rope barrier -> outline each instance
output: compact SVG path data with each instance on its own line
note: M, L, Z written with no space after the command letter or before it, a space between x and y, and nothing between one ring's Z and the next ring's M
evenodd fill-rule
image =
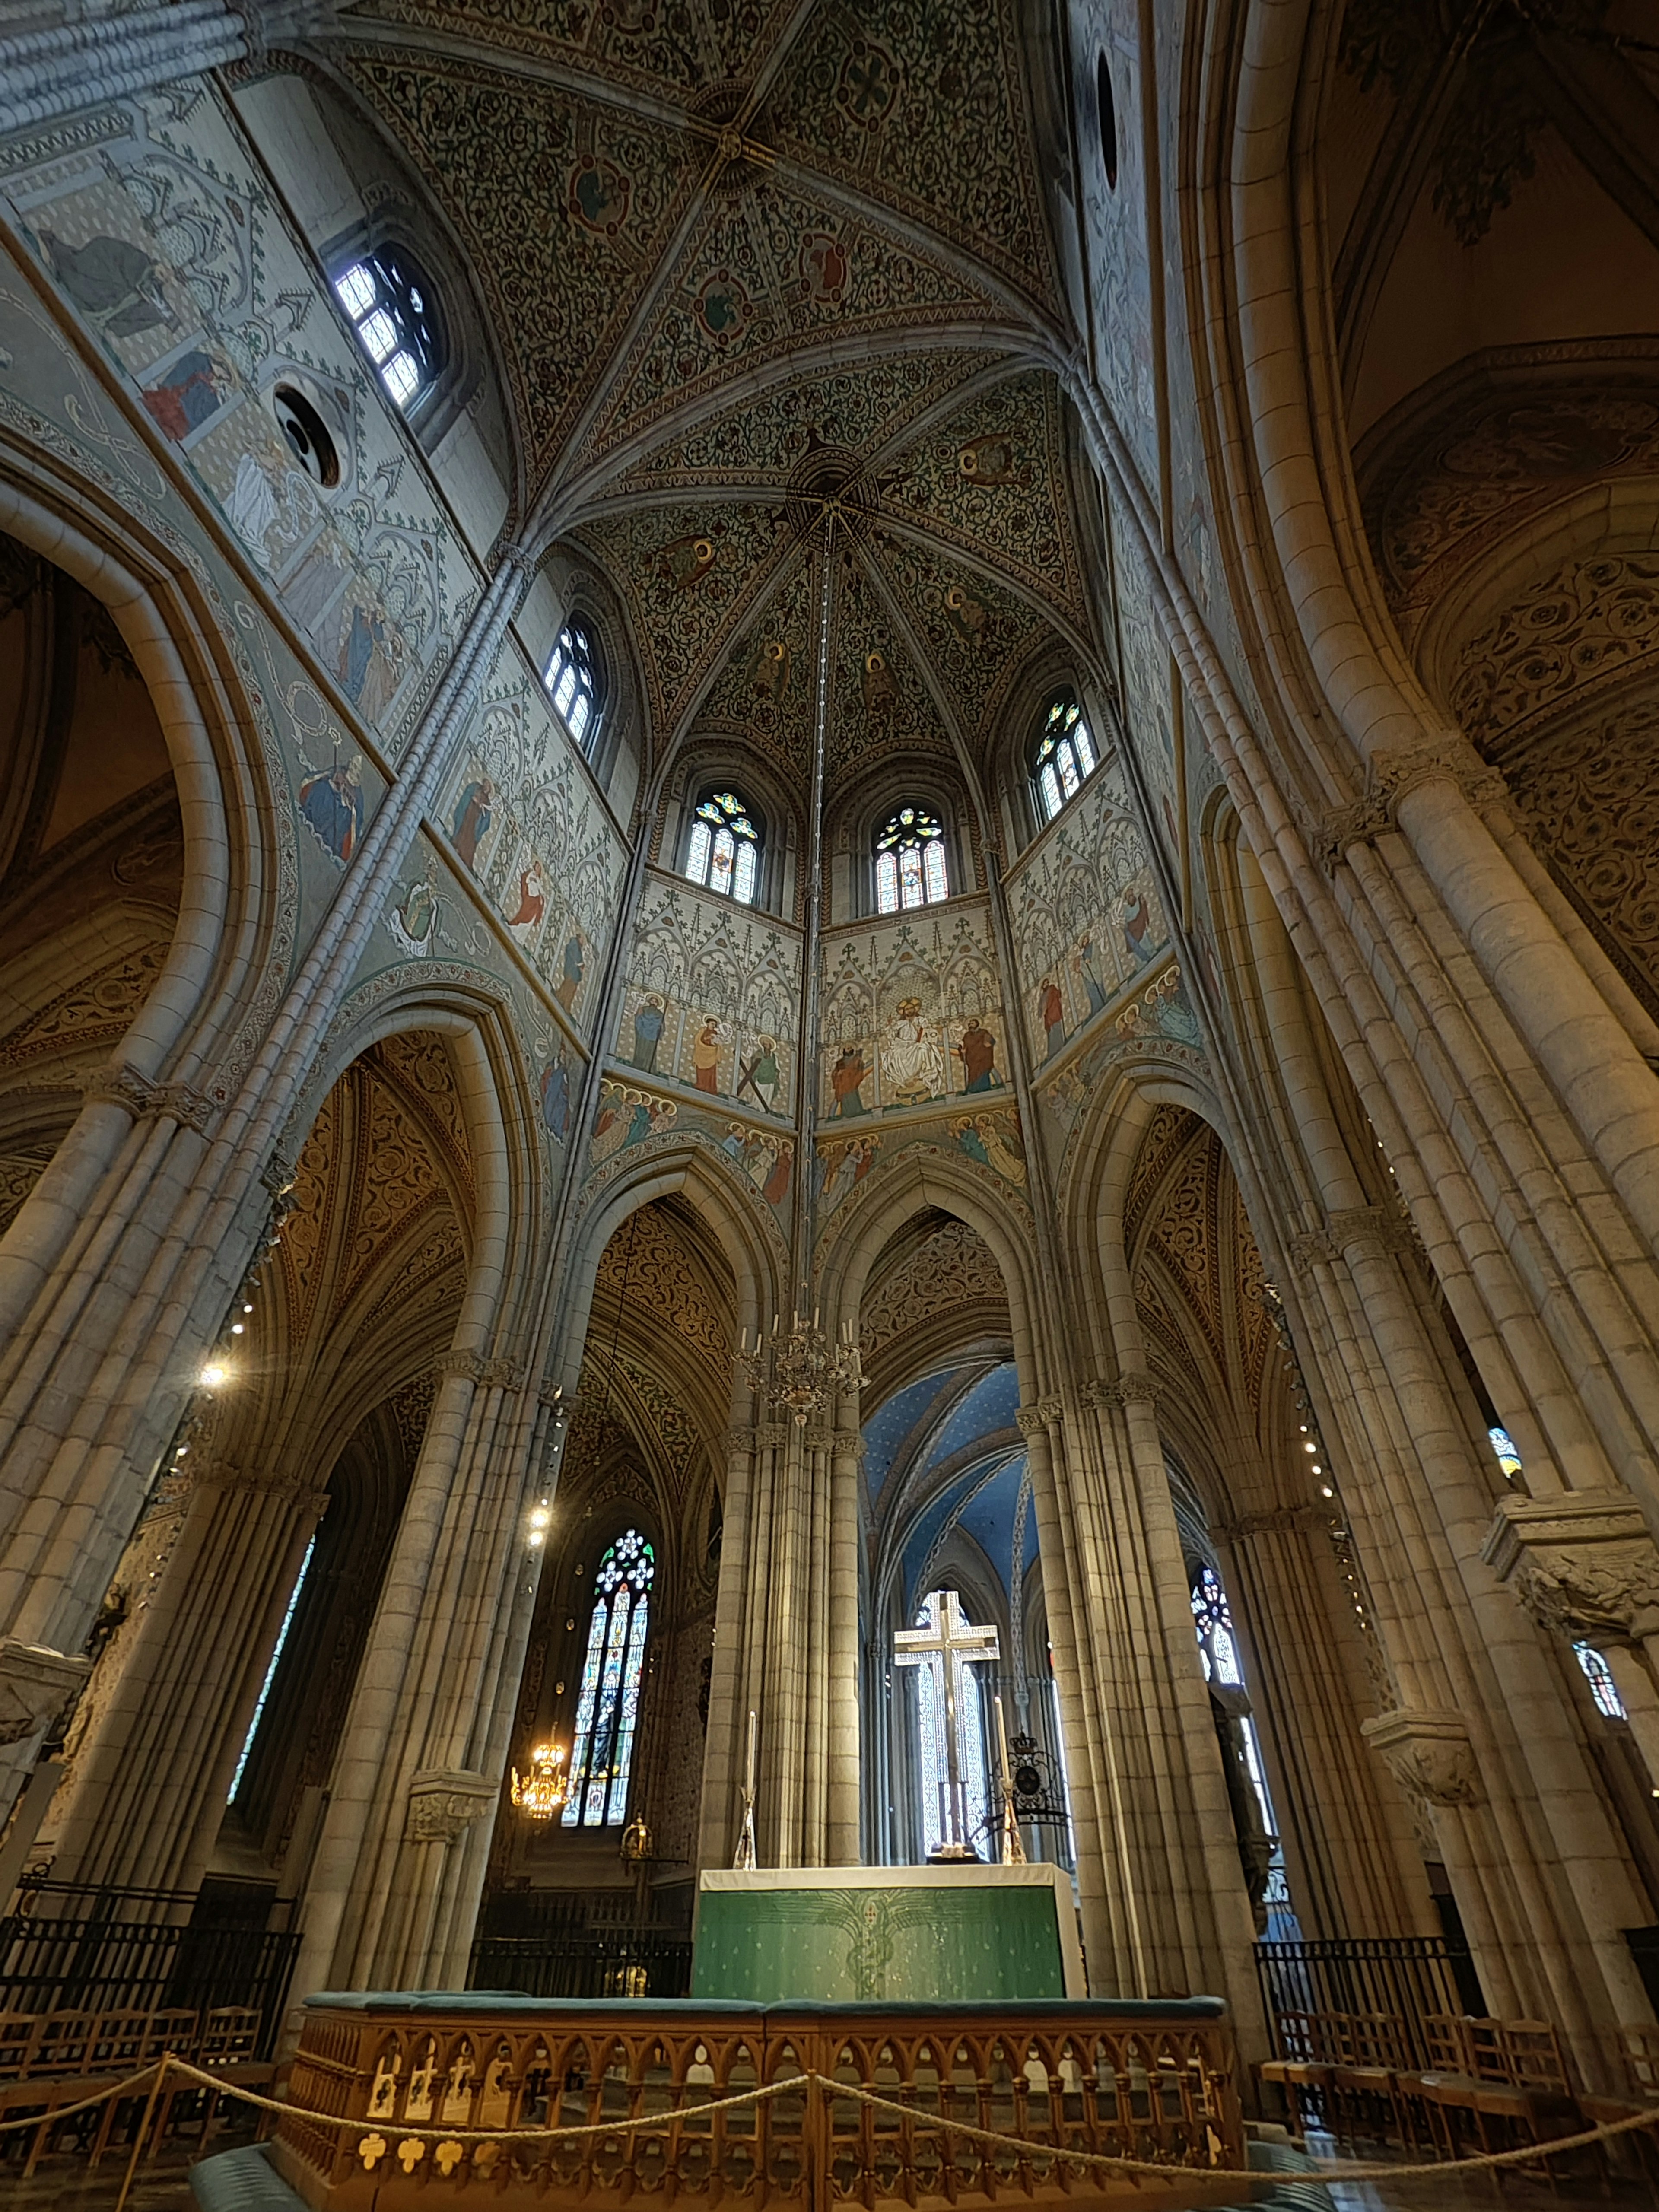
M1201 2173L1209 2180L1237 2180L1260 2185L1265 2175L1258 2169L1136 2159L1008 2135L914 2107L811 2069L721 2098L625 2119L516 2129L460 2129L326 2113L257 2093L168 2052L154 2065L72 2106L0 2124L0 2131L53 2124L153 2082L122 2197L122 2203L164 2078L170 2075L261 2110L336 2131L350 2128L376 2133L383 2124L401 2138L465 2144L552 2142L671 2130L736 2107L760 2106L790 2090L815 2086L829 2098L850 2100L908 2121L914 2127L952 2135L992 2147L1121 2174L1172 2179L1182 2173ZM1415 2165L1389 2161L1321 2160L1294 2179L1304 2184L1380 2179L1401 2181L1505 2168L1583 2148L1659 2124L1659 2106L1577 2133L1497 2152Z

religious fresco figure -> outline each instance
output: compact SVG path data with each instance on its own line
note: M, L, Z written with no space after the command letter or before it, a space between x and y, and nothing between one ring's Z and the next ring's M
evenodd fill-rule
M762 1196L774 1206L782 1206L788 1199L793 1175L793 1147L788 1141L778 1144L775 1161L769 1175L762 1188Z
M342 866L349 860L362 829L363 799L361 780L362 754L356 754L347 765L337 762L332 769L312 776L301 783L298 794L299 811L325 848Z
M1147 964L1154 956L1157 947L1152 938L1152 911L1144 890L1138 886L1130 893L1126 895L1121 903L1120 920L1126 946L1131 957L1139 967Z
M520 896L517 909L505 917L507 926L514 928L530 927L541 921L545 910L543 879L538 864L533 861L529 868L520 872Z
M882 1042L880 1063L883 1105L915 1105L943 1095L945 1086L944 1053L933 1024L923 1016L921 1000L912 996L901 1001Z
M791 655L787 643L781 640L763 640L757 647L750 660L748 674L751 694L776 704L781 703L787 692L791 672Z
M1046 1048L1048 1056L1051 1056L1066 1043L1066 1028L1064 1002L1057 984L1052 975L1045 978L1040 987L1038 999L1039 1016L1046 1034Z
M962 1060L964 1078L963 1092L981 1092L1001 1087L1002 1079L995 1066L996 1040L994 1034L974 1016L965 1027L960 1044L952 1048L953 1054Z
M554 994L567 1012L574 1013L577 997L584 977L586 947L580 931L574 931L566 942L562 955L562 977Z
M562 1052L550 1060L543 1072L539 1087L540 1107L544 1125L560 1145L565 1144L568 1132L571 1106L568 1072Z
M636 1007L634 1017L631 1063L642 1072L655 1073L658 1051L665 1024L665 1006L663 1000L655 997L646 997Z
M1098 959L1091 933L1085 936L1074 957L1074 969L1085 991L1088 1003L1087 1019L1104 1011L1109 995L1099 970Z
M863 702L866 714L885 714L893 711L898 704L898 688L885 657L880 650L872 650L866 654L860 678Z
M162 265L137 245L107 234L94 235L79 247L69 246L49 229L40 231L40 246L60 285L75 304L97 320L109 337L131 337L177 321L162 292Z
M864 1113L866 1109L861 1096L861 1085L869 1073L860 1045L849 1042L842 1047L840 1057L830 1071L830 1083L834 1103L830 1111L835 1117L844 1118Z
M775 1111L781 1079L775 1039L763 1034L757 1041L757 1048L752 1058L744 1065L733 1095L740 1100L745 1090L751 1091L758 1103L767 1111Z
M692 1054L693 1079L696 1089L706 1093L717 1095L720 1091L719 1065L721 1049L720 1026L717 1018L707 1018L693 1044Z
M148 411L169 439L179 443L219 410L224 402L219 380L231 380L228 366L198 348L185 353L167 373L167 381L144 390L141 396Z
M469 870L475 870L478 846L489 828L495 792L490 777L485 775L468 783L462 793L452 818L452 834L459 856Z

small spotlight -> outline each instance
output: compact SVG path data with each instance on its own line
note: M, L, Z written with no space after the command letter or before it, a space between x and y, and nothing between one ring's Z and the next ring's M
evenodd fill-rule
M1328 1498L1333 1498L1334 1493L1332 1486L1328 1485L1322 1486L1322 1494Z
M251 1314L254 1310L251 1302L244 1304L242 1310L245 1314Z
M1316 1453L1317 1447L1311 1441L1304 1443L1304 1451L1310 1454Z
M228 1378L228 1369L219 1363L210 1363L202 1369L199 1379L203 1386L210 1389L221 1387Z
M231 1334L239 1334L244 1333L244 1323L239 1322L232 1325Z

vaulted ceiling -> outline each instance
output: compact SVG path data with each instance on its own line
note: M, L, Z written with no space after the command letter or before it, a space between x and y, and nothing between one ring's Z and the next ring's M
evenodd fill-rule
M655 750L694 732L749 744L785 779L810 763L822 622L830 609L830 789L899 754L951 758L973 781L1008 689L1042 652L1091 659L1095 642L1073 490L1074 453L1055 372L1073 343L1044 193L1064 133L1037 124L1053 94L1033 79L1045 50L1019 0L365 0L330 67L420 178L468 264L489 323L516 441L520 523L580 553L617 588L634 634Z

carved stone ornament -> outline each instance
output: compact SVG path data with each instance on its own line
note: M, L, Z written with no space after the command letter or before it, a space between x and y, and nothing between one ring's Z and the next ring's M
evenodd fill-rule
M82 1686L92 1668L89 1659L7 1638L0 1641L0 1745L11 1746L37 1735L64 1708Z
M1029 1438L1045 1434L1049 1425L1051 1407L1057 1413L1057 1401L1042 1401L1031 1406L1019 1407L1016 1413L1016 1422L1022 1434Z
M210 1459L195 1468L194 1482L196 1488L266 1495L302 1504L307 1511L320 1516L329 1502L329 1491L314 1486L314 1471L311 1467L294 1468L268 1465L241 1466L226 1461Z
M1645 1636L1659 1632L1659 1553L1638 1501L1622 1489L1571 1492L1538 1500L1510 1496L1500 1500L1481 1555L1503 1579L1510 1580L1528 1613L1546 1628L1577 1637Z
M1425 1806L1471 1807L1481 1802L1478 1768L1464 1719L1458 1713L1425 1710L1400 1709L1363 1722L1360 1730L1409 1797Z
M1297 1533L1311 1528L1329 1519L1329 1510L1322 1510L1313 1501L1248 1513L1231 1522L1218 1521L1212 1523L1212 1532L1218 1541L1231 1545L1259 1535Z
M1367 790L1357 799L1322 817L1314 839L1320 863L1328 874L1334 874L1353 846L1370 843L1398 826L1398 807L1413 792L1432 781L1450 781L1476 809L1508 803L1508 790L1502 775L1489 767L1460 732L1448 732L1441 738L1407 750L1379 750L1370 760Z
M447 1376L459 1376L482 1388L517 1389L523 1380L523 1369L517 1362L503 1358L486 1360L471 1354L451 1352L437 1362L438 1372Z
M494 1808L500 1793L498 1785L479 1772L468 1770L429 1769L416 1773L410 1784L404 1836L410 1842L453 1841Z
M1109 1381L1093 1381L1085 1386L1084 1394L1086 1402L1096 1407L1109 1409L1122 1408L1135 1403L1155 1404L1159 1395L1159 1386L1151 1376L1139 1372L1128 1372Z
M767 1422L757 1425L752 1432L756 1449L777 1449L783 1447L788 1437L790 1425L781 1422Z
M211 1098L185 1085L161 1085L124 1067L100 1072L87 1079L82 1093L86 1099L115 1103L137 1120L167 1116L205 1135L221 1109Z

